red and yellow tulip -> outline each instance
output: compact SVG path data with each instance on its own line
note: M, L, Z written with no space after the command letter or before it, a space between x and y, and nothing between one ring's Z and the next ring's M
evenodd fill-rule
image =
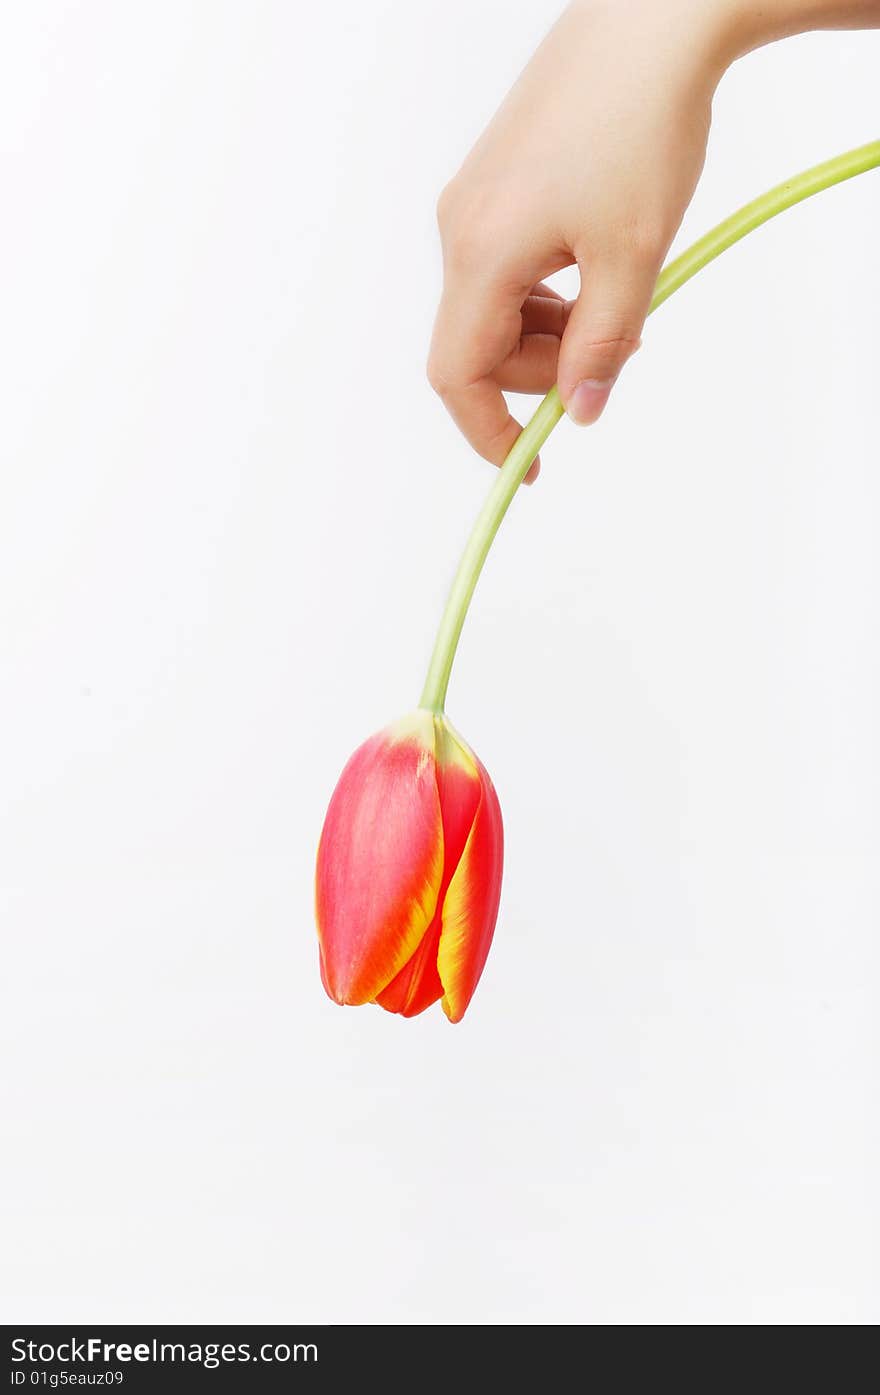
M330 997L341 1004L375 1003L388 1011L412 1018L439 1000L450 1022L461 1020L479 981L491 945L499 904L503 856L502 816L494 787L482 764L442 715L420 709L367 740L349 760L336 787L325 820L317 859L316 906L322 980Z
M454 579L433 651L419 709L361 745L344 770L328 809L318 854L316 903L322 978L329 996L340 1004L376 1003L388 1011L413 1017L439 999L449 1020L460 1021L479 981L492 939L499 903L503 853L502 821L497 797L485 769L443 716L453 659L474 588L498 527L541 446L564 413L557 387L546 396L514 444L475 523ZM785 182L725 220L667 266L657 280L651 311L718 255L769 218L822 189L880 165L879 140L830 160Z

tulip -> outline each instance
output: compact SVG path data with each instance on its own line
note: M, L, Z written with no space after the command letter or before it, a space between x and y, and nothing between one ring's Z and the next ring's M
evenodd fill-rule
M418 710L361 745L344 770L328 809L318 853L316 903L322 980L330 997L340 1004L372 1003L410 1018L439 1000L450 1021L462 1019L480 978L492 940L499 903L503 852L501 813L492 783L481 763L445 718L444 705L453 661L468 606L497 529L544 441L565 413L556 386L549 391L514 444L489 493L467 543L442 618ZM880 141L875 141L796 175L733 214L670 263L659 275L650 307L651 312L717 256L772 217L813 194L880 165Z
M331 800L318 850L316 900L322 980L330 997L340 1004L376 1003L388 1011L412 1018L439 999L449 1021L460 1022L480 978L493 937L499 903L503 855L502 817L494 786L481 763L444 717L421 708L366 741L348 761Z

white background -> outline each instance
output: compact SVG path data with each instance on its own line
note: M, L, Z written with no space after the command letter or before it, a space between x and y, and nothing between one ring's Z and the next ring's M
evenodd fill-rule
M433 202L556 12L549 2L223 3L43 3L6 5L0 36L0 914L2 918L2 1315L5 1320L701 1323L868 1322L879 1319L877 925L880 918L880 510L878 360L880 174L870 174L794 210L728 254L657 313L601 424L585 432L564 421L546 447L540 485L517 500L480 584L452 681L450 713L494 775L507 821L507 870L496 944L468 1019L452 1029L437 1008L416 1021L331 1005L318 982L311 902L315 843L336 774L358 741L415 703L447 582L492 472L467 449L424 380L424 358L440 281ZM814 35L750 56L721 86L706 172L680 244L787 174L876 136L880 35Z

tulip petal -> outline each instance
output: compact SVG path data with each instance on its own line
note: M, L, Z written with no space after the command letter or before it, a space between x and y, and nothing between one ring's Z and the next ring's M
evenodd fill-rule
M491 945L499 906L503 861L503 829L500 806L490 777L476 757L472 757L479 774L481 796L466 843L442 903L442 925L438 955L438 970L444 989L442 1008L451 1022L461 1021L479 980Z
M467 842L482 795L478 759L445 719L438 717L435 721L435 743L437 779L444 833L444 875L440 895L441 900L458 865Z
M467 841L481 797L481 786L475 758L450 729L445 719L438 717L435 721L436 776L443 828L444 866L437 906L442 905L444 895L458 864ZM409 1017L417 1015L443 996L444 990L436 965L442 922L438 911L415 953L392 982L375 999L383 1009Z
M323 952L319 943L319 969L321 981L327 995L332 997L325 966Z
M387 1011L409 1017L419 1014L443 996L444 989L437 969L437 960L441 923L438 914L424 936L413 956L393 980L375 997L375 1002Z
M436 910L443 874L443 832L435 769L433 717L421 710L368 740L352 757L341 776L328 809L318 853L316 884L316 914L323 963L329 994L338 1003L361 1004L374 1000L396 977L418 949Z

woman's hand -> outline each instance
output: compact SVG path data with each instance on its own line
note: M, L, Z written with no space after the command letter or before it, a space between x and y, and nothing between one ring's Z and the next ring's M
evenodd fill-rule
M478 453L501 465L521 428L510 414L501 389L543 393L557 383L568 414L580 424L596 421L624 364L639 345L656 278L702 170L715 87L733 58L762 42L802 28L877 22L878 0L763 0L577 0L562 15L447 188L438 206L444 265L444 286L429 357L429 379ZM544 278L574 262L582 282L577 301L568 304L541 283Z

